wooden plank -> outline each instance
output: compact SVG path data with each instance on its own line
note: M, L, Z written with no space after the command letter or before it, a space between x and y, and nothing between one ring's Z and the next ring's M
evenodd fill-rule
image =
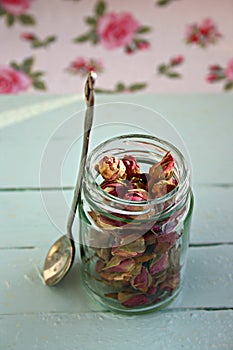
M49 247L51 243L61 234L66 231L66 222L73 192L71 189L66 191L43 191L42 194L47 206L44 208L40 191L0 192L0 220L1 224L0 247L21 247L40 246ZM194 188L195 203L191 234L191 244L227 243L233 241L232 200L233 188L223 187L210 187L198 186ZM78 238L78 220L73 230L76 232L76 238Z
M231 134L233 124L231 95L179 95L175 96L167 95L161 96L147 95L121 96L104 96L97 99L98 104L122 101L151 107L166 115L166 119L174 125L186 143L191 157L195 183L232 183L232 172L231 151L233 147L233 141ZM49 137L61 123L66 120L75 112L84 109L84 104L77 99L77 103L72 103L53 111L43 112L38 116L26 121L4 129L0 130L1 149L3 149L0 160L1 168L0 181L1 187L26 187L39 185L38 177L40 168L40 162L43 151ZM99 143L100 139L112 136L115 132L109 123L118 122L116 128L116 134L135 131L139 132L143 128L157 135L160 134L158 124L152 113L141 112L130 105L121 112L120 105L114 105L107 108L100 107L96 108L95 125L104 124L108 129L95 128L95 135L92 139L92 145ZM53 140L54 162L62 150L68 151L68 161L64 173L63 185L73 185L76 174L80 144L76 142L70 149L72 138L79 138L82 133L81 121L85 112L81 111L74 127L70 128ZM54 174L47 180L47 186L51 186L51 182L54 178ZM38 96L38 101L43 101L42 97ZM161 136L167 133L163 130ZM6 100L1 99L3 105ZM29 104L31 98L28 96Z
M40 191L15 191L13 192L0 192L0 220L1 224L0 247L21 247L42 246L49 247L53 240L66 231L66 223L69 208L67 203L71 203L71 199L73 191L65 191L65 195L70 197L66 201L62 195L62 191L43 191L43 195L48 195L48 200L51 204L50 217L47 213L43 203ZM78 232L78 226L76 223L76 231Z
M11 249L1 251L0 282L1 287L0 292L0 299L1 303L0 310L1 314L55 312L85 312L102 310L99 306L90 301L82 287L80 280L79 266L76 259L76 264L63 282L54 288L50 288L44 285L40 273L47 250L40 247L40 249L17 250ZM189 253L184 285L180 297L169 307L174 309L185 308L233 308L233 276L232 272L233 256L233 245L226 245L226 246L195 248L190 248Z
M121 316L108 313L62 314L57 313L53 314L43 313L38 314L22 315L1 316L0 321L0 343L2 349L19 350L30 349L51 350L49 349L66 350L94 350L98 349L123 350L132 350L144 348L150 350L158 349L165 350L169 349L178 350L182 349L199 350L207 350L211 349L224 350L229 350L233 348L233 339L232 335L233 321L233 311L191 311L160 312L144 315L128 317L129 316Z
M194 187L194 211L192 223L191 238L191 243L195 244L210 243L233 242L233 219L232 221L233 211L232 201L233 195L233 187L224 186L224 185L222 186L198 186Z

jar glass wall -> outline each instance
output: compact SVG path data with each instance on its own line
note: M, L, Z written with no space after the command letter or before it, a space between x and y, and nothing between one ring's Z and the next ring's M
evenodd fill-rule
M79 206L80 224L80 246L82 266L81 270L83 283L89 294L107 308L117 311L133 313L157 309L166 305L176 297L182 286L189 242L189 235L193 204L193 198L190 186L190 173L185 160L179 150L169 143L151 136L139 135L126 135L111 139L103 143L93 150L88 159L83 184L81 201ZM132 200L132 192L140 195L146 193L147 183L152 180L149 174L152 167L163 159L167 152L171 152L174 162L172 180L175 184L170 191L155 198L142 197L139 202ZM123 180L104 183L97 167L103 157L111 155L120 159L129 157L135 159L140 167L140 175ZM124 197L116 195L114 191L119 193L127 189L131 188ZM137 188L135 191L135 181L137 181Z

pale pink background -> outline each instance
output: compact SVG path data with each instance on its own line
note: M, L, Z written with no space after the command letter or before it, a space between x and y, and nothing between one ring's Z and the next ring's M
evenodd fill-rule
M84 22L83 17L92 15L96 0L82 0L78 1L66 0L34 0L29 12L36 18L38 23L34 26L27 27L17 24L10 28L6 27L3 18L0 18L0 40L1 44L0 57L0 65L8 65L13 59L20 62L27 56L36 56L35 69L47 71L44 79L49 93L73 93L82 91L83 83L83 77L69 75L65 70L73 59L79 56L102 59L105 68L103 74L99 75L98 85L103 88L113 88L116 83L121 80L126 83L147 82L149 86L142 92L222 92L222 84L210 84L205 81L209 65L218 63L224 67L233 56L233 0L179 0L162 7L155 6L155 0L106 0L108 7L108 11L114 11L119 12L124 11L131 12L139 21L143 25L148 25L153 28L152 32L144 35L151 43L151 50L141 51L131 55L126 55L122 49L108 51L100 45L94 46L90 43L76 44L72 42L73 38L87 31L87 26ZM205 49L191 45L186 45L183 40L186 24L199 21L207 17L213 18L223 36L216 45L212 45ZM171 79L157 75L156 70L157 65L167 61L171 57L179 54L185 55L185 62L176 70L182 73L182 79ZM31 49L28 43L19 38L21 32L32 31L42 38L51 34L58 35L58 40L48 48ZM30 89L29 93L39 93L37 91Z

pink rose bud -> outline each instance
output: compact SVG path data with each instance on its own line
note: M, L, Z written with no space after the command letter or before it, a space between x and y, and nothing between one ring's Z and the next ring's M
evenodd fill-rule
M140 167L135 157L128 155L126 156L124 156L124 158L122 160L126 168L127 178L130 179L132 177L137 176L140 172Z
M221 70L221 66L217 65L212 65L208 68L212 71L217 71Z
M218 80L218 76L216 74L212 73L208 74L206 78L207 82L212 83L217 81Z
M125 292L123 291L118 293L118 299L121 304L127 307L134 307L150 303L151 302L149 298L142 294L138 294L131 292Z
M32 41L37 38L36 37L34 34L30 33L22 33L21 36L21 38L25 40Z
M135 51L135 49L130 46L126 46L124 50L126 54L130 54L129 55L134 53Z
M88 64L86 60L86 59L83 58L83 57L79 57L73 61L70 66L71 68L79 70L84 69L86 69Z
M146 41L139 41L137 44L137 48L140 50L145 50L150 48L150 43Z
M215 24L211 18L207 18L205 19L204 19L199 27L199 29L200 33L204 36L207 36L211 34L211 32L215 32L217 28Z
M183 63L184 59L185 58L181 55L171 58L170 63L172 66L179 65L182 63Z
M199 38L198 34L194 33L192 34L191 34L189 38L188 37L189 42L194 43L198 43L199 42Z
M116 157L114 156L105 156L96 166L97 171L100 173L105 180L115 180L120 178L124 176L122 175L125 175L126 168L123 162Z

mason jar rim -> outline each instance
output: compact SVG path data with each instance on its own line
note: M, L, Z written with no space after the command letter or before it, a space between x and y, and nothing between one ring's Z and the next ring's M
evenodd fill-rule
M188 168L187 163L183 155L178 148L169 142L165 140L159 138L155 136L143 134L123 134L125 135L116 136L108 139L104 141L94 148L90 153L87 160L86 167L86 172L89 176L88 183L92 185L101 195L109 200L116 201L123 204L130 204L130 206L141 207L145 207L145 204L150 205L157 205L169 200L176 194L180 194L182 198L187 192L189 188L190 176L190 172ZM171 150L172 155L175 152L181 162L183 170L182 175L177 185L173 190L158 198L155 198L144 201L138 202L132 201L114 196L103 190L97 183L95 178L92 173L91 168L91 162L94 156L99 154L100 151L107 145L115 141L120 140L126 140L128 139L135 139L135 142L139 142L140 140L149 141L152 146L156 147L165 152ZM83 178L88 178L85 174ZM152 143L156 141L157 145ZM161 147L168 147L168 149ZM111 148L109 151L111 152Z

